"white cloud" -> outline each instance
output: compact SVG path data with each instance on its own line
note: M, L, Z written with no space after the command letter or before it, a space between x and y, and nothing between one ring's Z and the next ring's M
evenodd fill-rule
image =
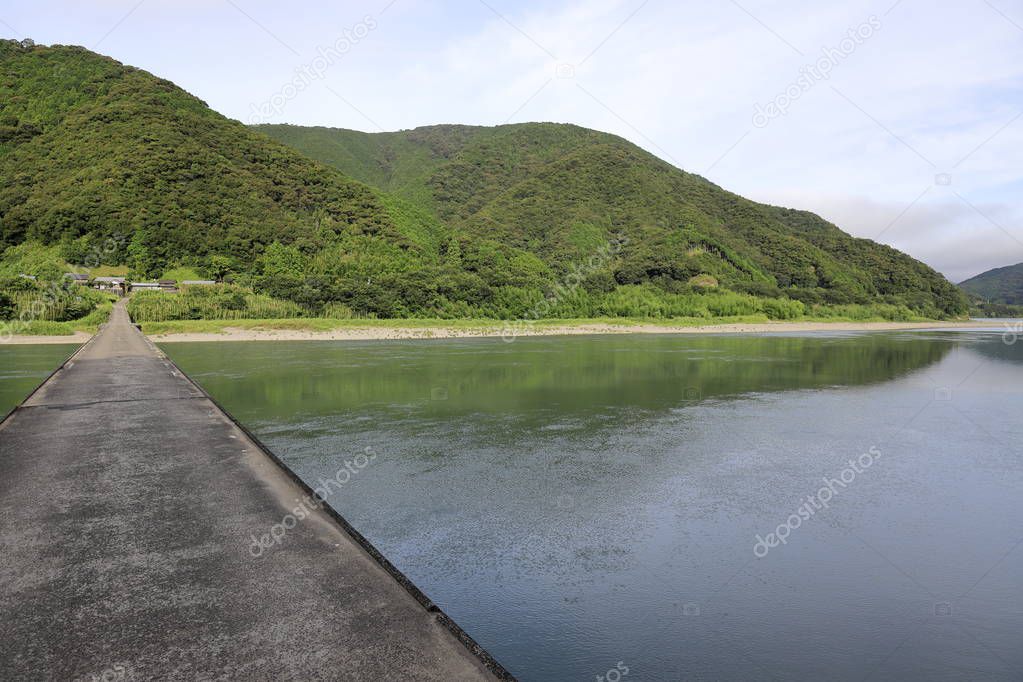
M959 282L992 267L992 263L1010 264L1023 260L1023 231L1009 226L1017 208L1006 204L973 201L964 195L969 204L954 194L951 188L934 186L921 188L904 202L882 201L863 196L811 194L795 192L779 197L779 204L812 210L856 236L883 242L910 253L930 264L954 282ZM924 190L924 199L914 202Z

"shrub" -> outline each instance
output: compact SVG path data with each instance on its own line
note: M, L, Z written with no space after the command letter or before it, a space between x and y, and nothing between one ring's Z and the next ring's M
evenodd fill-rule
M853 320L861 320L880 319L894 321L910 321L917 317L915 313L905 305L885 304L848 304L850 305L814 306L811 312L816 316L830 318L845 318Z
M332 319L351 319L354 315L352 309L343 303L335 302L326 303L320 313L322 317Z
M805 312L805 305L801 302L796 300L771 298L762 300L763 311L771 320L786 320L795 319L802 316Z
M16 304L13 298L4 292L0 292L0 320L9 320L14 318L17 310Z
M719 316L732 316L751 315L761 311L756 298L752 296L730 292L721 292L707 295L707 306L712 315Z
M697 287L712 288L716 288L719 284L718 280L714 276L707 274L702 274L689 278L689 284Z

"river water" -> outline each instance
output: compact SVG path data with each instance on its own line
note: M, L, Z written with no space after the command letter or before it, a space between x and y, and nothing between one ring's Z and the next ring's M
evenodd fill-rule
M38 345L0 344L0 418L12 410L66 358L77 348L78 344L46 344Z
M964 331L736 336L614 336L350 342L269 342L165 344L167 354L308 481L331 476L362 452L377 455L329 501L485 648L522 680L1021 680L1023 676L1023 347L998 331Z

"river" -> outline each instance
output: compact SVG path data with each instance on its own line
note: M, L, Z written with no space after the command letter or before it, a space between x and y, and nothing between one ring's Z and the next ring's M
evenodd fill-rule
M899 680L1022 679L1023 670L1023 346L998 332L963 331L735 336L609 336L349 342L166 343L164 351L309 482L334 475L361 454L373 457L356 468L330 502L483 646L522 680Z

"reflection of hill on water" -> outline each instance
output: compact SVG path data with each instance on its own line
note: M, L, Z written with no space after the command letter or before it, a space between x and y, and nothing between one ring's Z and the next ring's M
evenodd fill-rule
M615 409L666 411L698 400L746 394L886 382L941 360L955 345L953 338L876 334L834 337L782 336L734 337L621 336L524 338L509 344L492 338L421 342L336 343L332 342L177 344L167 347L170 356L242 420L249 414L259 421L332 415L354 416L401 412L439 419L484 413L505 415L554 409L569 417ZM990 347L986 353L1006 353Z

